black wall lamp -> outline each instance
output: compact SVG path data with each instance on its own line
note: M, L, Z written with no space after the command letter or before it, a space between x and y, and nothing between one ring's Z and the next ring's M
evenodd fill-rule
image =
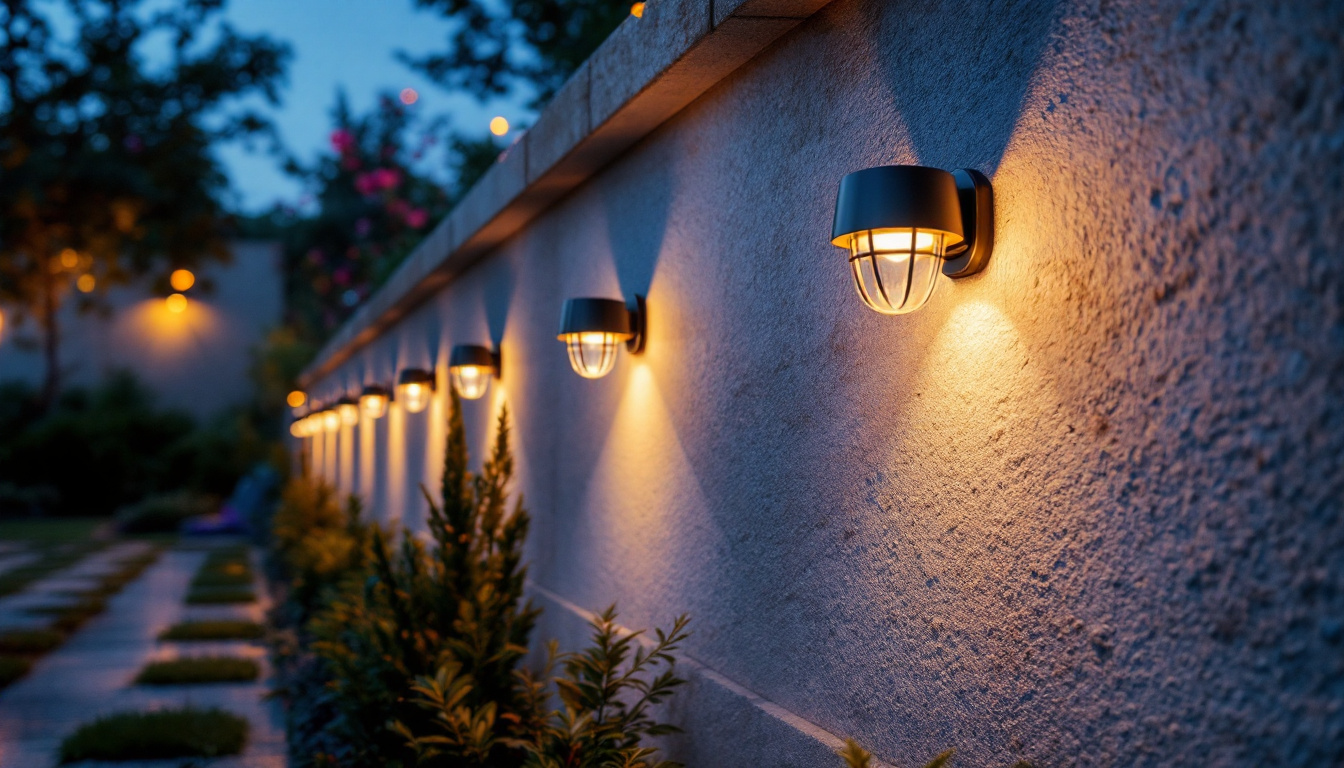
M982 173L970 169L946 170L917 166L881 166L851 173L841 180L831 240L835 246L848 249L851 268L858 292L868 306L883 314L905 314L921 308L931 296L939 272L955 279L972 275L984 269L993 247L993 202L991 184Z
M371 419L381 418L386 414L393 395L386 387L378 385L368 385L363 388L359 400L360 409Z
M617 300L601 298L578 298L566 300L563 308L558 339L566 343L572 368L581 376L592 379L603 377L613 369L621 343L632 354L639 354L643 351L646 332L647 313L644 296L636 295L634 301L628 305Z
M486 393L491 377L498 376L501 369L499 353L479 345L457 345L451 349L449 359L449 367L453 388L461 398L471 400L479 399Z
M399 376L397 387L397 397L407 411L411 413L419 413L427 407L432 394L436 388L436 378L433 372L422 369L404 369Z

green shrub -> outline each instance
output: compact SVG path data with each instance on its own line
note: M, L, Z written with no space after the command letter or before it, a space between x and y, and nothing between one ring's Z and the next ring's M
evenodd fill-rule
M28 659L20 656L4 655L0 654L0 689L7 686L27 673L31 667L32 662Z
M650 768L675 768L681 764L654 760L657 750L643 745L644 738L678 732L677 727L654 720L649 709L665 702L684 681L674 675L674 653L686 636L687 616L678 617L670 631L655 630L657 640L649 650L639 644L643 631L623 633L617 624L614 605L591 621L593 640L589 649L561 657L563 673L548 680L560 698L561 708L528 723L519 741L528 755L528 767L545 768L568 766L646 766ZM415 751L422 763L447 758L451 765L487 766L499 747L499 731L494 704L472 705L470 698L472 683L458 662L452 661L438 668L435 676L418 679L413 702L434 715L429 730L416 732L399 721L393 727ZM533 714L543 712L549 689L543 680L524 686L531 699L528 709Z
M150 685L194 684L253 681L259 676L260 668L255 660L233 657L214 656L210 657L188 657L149 663L137 676L135 683Z
M206 620L179 623L159 634L159 641L202 641L247 640L259 639L265 636L265 627L259 623L237 620Z
M361 571L367 563L371 527L361 521L359 500L351 495L342 502L335 488L321 480L299 476L292 479L282 491L280 503L272 520L272 543L275 559L289 584L288 604L295 614L294 622L300 624L307 620L312 614L346 578Z
M116 522L119 530L125 534L171 533L177 532L188 518L214 513L219 507L219 499L188 491L178 491L151 495L131 505L122 507L116 514Z
M189 591L185 599L187 605L206 605L252 603L256 601L256 596L252 589L248 587L227 586L221 587L196 588Z
M44 629L15 629L0 633L0 653L7 654L19 654L34 655L46 653L60 645L66 639L63 633L54 630Z
M187 707L149 712L127 712L104 717L82 726L62 743L60 752L62 762L85 760L146 760L185 757L214 757L241 753L246 741L250 724L244 719L218 709L203 710Z

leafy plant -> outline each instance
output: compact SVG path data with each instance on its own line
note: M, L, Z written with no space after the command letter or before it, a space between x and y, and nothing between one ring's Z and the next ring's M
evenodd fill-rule
M295 612L294 621L301 625L347 577L362 573L367 561L372 527L361 520L361 507L357 497L349 496L342 500L338 491L325 481L297 475L283 489L279 506L272 520L273 553L281 571L289 579L289 607Z
M593 641L588 649L561 657L563 673L552 680L563 707L552 712L521 744L528 753L527 768L604 768L611 765L632 768L673 768L681 764L654 760L658 750L644 745L643 738L679 732L678 727L654 720L651 708L666 701L685 681L675 675L675 652L687 636L688 616L678 616L670 630L655 629L656 641L648 649L640 642L644 632L623 633L616 623L617 613L614 605L592 621ZM543 689L535 684L529 687L535 695L544 696Z
M836 753L844 759L848 768L869 768L873 756L852 739L846 739L845 746ZM945 751L933 758L924 768L944 768L954 755L956 750L952 748ZM1024 760L1020 760L1013 764L1012 768L1032 768L1031 764Z

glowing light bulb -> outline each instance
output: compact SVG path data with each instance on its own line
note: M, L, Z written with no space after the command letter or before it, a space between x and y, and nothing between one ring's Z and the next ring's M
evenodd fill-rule
M452 384L459 397L469 400L480 399L485 393L492 377L498 374L499 356L486 347L477 345L458 345L452 349L449 359L449 370Z
M171 273L169 281L171 286L175 291L184 292L190 289L195 283L196 278L190 270L184 269L178 269Z
M381 387L371 386L365 388L360 398L360 407L366 416L372 419L382 418L387 412L390 398L388 392Z
M360 412L358 402L352 398L343 398L336 404L336 411L339 416L341 424L345 426L354 426L358 424Z
M501 137L507 134L511 128L508 120L501 116L496 116L489 122L489 129L493 135Z
M307 401L307 395L302 391L296 390L291 392L287 395L286 402L292 408L298 408L304 405Z
M572 368L583 377L592 379L601 378L610 372L614 367L619 346L624 341L623 337L615 333L595 332L569 334L565 339Z
M76 268L79 264L79 255L74 249L66 248L60 252L59 258L61 267L68 270Z
M96 288L96 278L90 274L85 274L78 277L76 281L76 286L79 291L83 293L90 293Z
M328 432L335 432L339 429L341 422L339 414L333 409L327 409L322 414L322 426Z
M181 314L187 309L188 301L186 297L179 293L174 293L165 299L165 304L168 311L174 314Z
M408 413L418 413L424 410L428 405L435 388L435 377L433 373L420 369L407 369L402 372L397 385L397 398Z

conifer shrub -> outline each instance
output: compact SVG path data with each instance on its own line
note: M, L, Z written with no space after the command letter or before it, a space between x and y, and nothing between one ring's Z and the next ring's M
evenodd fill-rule
M872 761L872 754L863 749L854 739L846 739L844 747L836 753L845 760L847 768L870 768ZM957 750L949 749L936 756L923 767L926 768L946 768ZM1019 760L1013 764L1012 768L1033 768L1031 764L1024 760Z

